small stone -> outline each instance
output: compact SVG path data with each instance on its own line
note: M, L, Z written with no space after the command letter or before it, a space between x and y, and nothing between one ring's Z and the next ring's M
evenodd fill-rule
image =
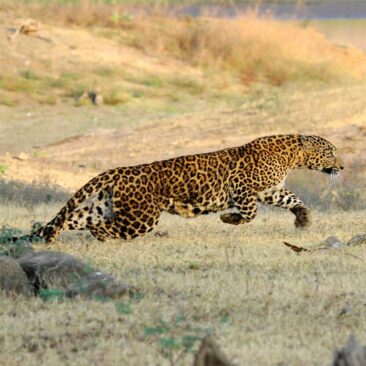
M323 241L323 243L326 247L334 249L340 249L343 247L343 243L335 236L331 236L329 237Z
M21 152L17 157L17 159L23 161L31 159L29 158L31 157L27 154L23 152Z
M351 306L347 305L343 307L342 307L339 313L340 317L341 316L351 315L353 310Z
M25 296L30 296L32 292L26 275L17 261L9 257L4 256L0 256L0 290L4 290L7 295L14 293L17 294L21 294Z
M165 238L169 237L169 233L166 231L159 231L161 230L157 231L154 234L155 237L167 237Z

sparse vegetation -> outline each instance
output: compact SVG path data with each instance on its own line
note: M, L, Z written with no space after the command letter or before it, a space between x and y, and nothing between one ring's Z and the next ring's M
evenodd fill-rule
M247 92L249 85L266 83L277 86L290 83L315 81L325 83L347 82L364 77L366 70L366 57L358 50L332 44L318 31L295 22L282 22L266 17L260 17L255 11L230 19L220 19L208 16L203 18L190 18L174 17L167 8L161 5L145 12L130 3L100 2L86 0L72 2L54 1L42 3L36 1L26 4L20 0L10 4L6 10L15 16L27 11L28 15L53 26L48 42L55 45L50 49L45 41L44 46L52 65L40 57L33 67L23 68L16 74L7 70L9 64L4 64L0 73L0 88L4 96L0 99L1 103L10 106L15 104L14 93L50 106L77 96L98 86L109 105L125 104L136 106L136 94L140 104L166 96L164 105L185 100L189 96L202 95L206 98L225 97L232 95L232 91L242 94ZM98 34L100 38L95 54L106 54L96 63L64 52L58 27L65 26L89 27L89 35ZM89 52L86 38L78 39L79 33L73 28L68 31L73 43L72 48L85 53ZM164 64L174 65L172 72L166 72L165 67L145 67L153 61L151 57L157 58ZM24 54L33 57L32 48L24 44ZM127 67L120 67L121 63L126 64L122 56L130 53ZM14 54L14 62L22 63L20 58ZM113 47L112 58L107 52ZM221 77L210 77L219 72ZM146 66L134 66L134 59L138 64ZM28 37L30 43L38 42ZM13 50L9 48L7 53L12 54ZM222 83L225 78L231 82ZM175 83L180 79L186 82ZM57 56L62 52L62 59Z
M278 21L252 13L234 19L197 18L172 17L168 4L179 3L174 0L142 9L151 0L74 0L2 0L0 4L0 22L6 31L18 25L18 18L32 17L40 22L40 31L32 36L20 35L11 41L0 31L0 48L6 55L0 62L0 243L8 243L8 238L29 232L32 224L47 221L54 216L72 193L97 173L116 166L126 166L186 154L240 145L260 135L297 132L322 135L339 147L345 167L343 184L330 185L328 177L318 172L298 171L289 177L289 185L312 209L312 225L306 232L294 229L292 215L277 209L260 208L257 218L250 224L234 228L221 223L215 214L191 220L162 214L158 235L153 234L130 242L97 242L86 232L66 232L50 249L75 255L94 267L116 275L119 281L142 291L127 299L108 300L104 297L65 299L65 289L56 286L41 290L38 298L11 297L0 292L0 363L15 365L45 364L50 365L190 365L203 337L211 333L233 363L239 365L329 365L334 350L342 348L351 333L365 345L366 313L364 290L366 257L363 238L356 246L341 245L340 249L322 250L322 243L329 236L337 236L342 243L365 231L365 155L366 89L364 79L366 58L359 50L333 44L317 31L305 24ZM1 254L11 255L30 248L22 242L4 246ZM95 107L87 97L92 92L102 94L105 106ZM283 244L283 240L299 247L317 250L296 254ZM45 250L43 243L35 243L34 251ZM77 283L73 290L76 295L84 283Z
M365 251L363 246L297 255L281 244L284 237L292 243L316 248L330 233L346 241L355 234L364 231L365 212L314 213L314 223L309 231L299 232L292 227L292 215L278 211L270 213L260 213L254 223L234 230L220 223L216 215L190 220L163 215L159 230L169 231L169 237L158 238L151 236L124 243L110 241L101 243L76 235L64 235L60 242L52 246L52 250L60 250L86 259L95 266L115 273L121 281L140 288L144 296L137 301L118 301L65 300L59 303L20 299L16 299L16 316L14 316L14 301L0 294L2 305L0 311L3 325L0 329L3 361L18 363L26 354L29 361L42 359L46 363L62 363L72 358L72 365L92 360L108 360L109 364L161 364L190 365L199 345L199 338L211 333L219 341L228 357L235 364L271 365L282 362L297 366L330 363L334 349L342 347L352 332L361 339L366 329L364 320L365 312L363 291ZM27 209L8 206L6 213L1 219L6 222L16 222L22 227L29 222ZM37 210L38 219L46 220L55 209L55 204ZM199 268L190 268L191 263L199 263ZM43 244L35 246L43 250Z
M8 169L8 166L5 164L0 164L0 175L1 175L5 174Z

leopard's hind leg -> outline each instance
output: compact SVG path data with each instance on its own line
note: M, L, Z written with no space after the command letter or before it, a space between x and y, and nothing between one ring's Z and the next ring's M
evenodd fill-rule
M68 201L65 206L61 209L55 217L44 226L31 233L29 237L31 241L42 239L47 243L49 243L56 240L61 231L65 229L79 229L81 230L89 228L90 225L96 224L95 220L99 220L100 216L98 207L101 206L92 204L98 199L104 200L105 194L110 195L111 184L110 171L108 171L94 178L77 191ZM101 193L103 197L99 195Z
M70 230L91 230L96 226L112 218L114 214L113 212L111 196L111 189L107 186L105 190L101 190L83 201L73 210L66 214L65 206L55 218L43 227L37 230L32 236L38 236L45 239L48 243L56 239L58 235L63 229Z
M70 214L65 224L65 228L71 230L90 230L94 236L95 228L104 223L112 220L115 215L113 210L112 193L112 187L106 187L106 189L100 191L86 200L77 208L72 212ZM98 239L102 239L97 236Z

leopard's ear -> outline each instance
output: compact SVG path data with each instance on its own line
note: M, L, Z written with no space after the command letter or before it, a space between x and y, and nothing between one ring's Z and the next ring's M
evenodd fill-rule
M306 152L311 152L316 150L315 138L314 140L313 136L305 135L304 135L300 135L300 139L301 145Z

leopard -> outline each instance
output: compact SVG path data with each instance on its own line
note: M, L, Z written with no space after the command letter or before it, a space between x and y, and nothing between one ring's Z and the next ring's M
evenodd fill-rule
M238 225L250 223L256 217L258 203L283 208L295 215L295 227L301 229L310 225L310 210L296 195L284 186L289 172L295 169L305 168L322 172L331 175L339 174L344 169L335 146L321 136L298 134L281 135L263 136L241 146L223 149L212 152L181 156L145 164L110 169L93 178L78 190L67 202L52 220L32 232L27 237L30 241L39 240L49 243L55 242L62 230L88 230L96 239L103 241L110 239L132 239L143 236L153 230L158 224L162 212L179 215L186 218L192 218L202 215L224 211L219 217L224 224Z

